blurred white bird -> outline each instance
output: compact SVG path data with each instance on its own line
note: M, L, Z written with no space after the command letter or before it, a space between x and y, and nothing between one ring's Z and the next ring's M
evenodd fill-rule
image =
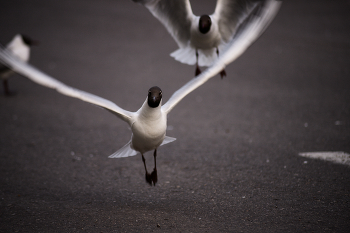
M172 142L176 139L166 136L167 120L167 115L176 105L180 101L188 94L224 69L226 65L233 61L242 54L256 37L261 33L262 29L268 24L266 22L272 18L267 15L274 14L276 11L269 8L263 8L261 13L262 17L251 17L249 23L244 30L238 31L235 35L233 40L227 51L218 58L211 66L198 76L192 79L186 84L174 93L166 103L162 106L162 92L160 88L155 86L149 89L147 97L140 109L136 112L131 112L123 109L110 101L100 97L74 88L66 85L42 72L29 64L20 60L7 48L0 47L0 62L9 67L16 72L24 76L41 85L55 89L60 93L69 96L94 104L107 110L126 122L130 126L132 133L131 140L119 150L108 157L112 158L116 158L132 156L140 152L142 156L146 174L146 180L150 185L157 183L157 175L156 162L157 148L162 145ZM153 172L149 175L143 154L154 149L154 160L155 166Z
M180 48L170 55L180 62L191 65L196 64L195 76L201 73L199 66L211 66L215 60L235 44L235 39L237 34L245 30L249 30L250 24L256 20L264 21L259 30L254 37L250 38L249 44L252 44L262 33L270 23L278 11L281 4L281 1L271 0L217 0L216 8L213 14L198 16L194 15L189 0L132 0L135 2L143 4L166 28ZM226 76L225 70L220 71L221 77Z
M38 43L27 36L19 34L17 34L7 45L6 47L7 51L11 53L19 59L24 62L28 62L30 55L30 46L35 45ZM3 65L0 65L0 77L3 81L4 95L9 96L13 93L9 90L8 83L8 78L15 73L12 70L7 67Z

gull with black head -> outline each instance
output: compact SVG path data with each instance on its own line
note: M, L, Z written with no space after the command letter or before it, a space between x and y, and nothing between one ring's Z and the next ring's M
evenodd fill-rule
M210 15L206 14L199 16L194 15L189 0L132 0L135 2L143 4L166 28L180 48L170 55L180 62L191 65L196 65L195 76L201 73L199 66L209 66L213 64L222 54L234 46L236 35L246 30L250 30L251 24L254 20L259 19L266 21L264 26L259 28L259 32L254 37L250 38L249 44L252 44L262 33L273 19L279 8L281 2L274 0L217 0L216 7L214 13ZM227 76L225 70L220 71L221 77ZM271 12L266 15L266 11Z

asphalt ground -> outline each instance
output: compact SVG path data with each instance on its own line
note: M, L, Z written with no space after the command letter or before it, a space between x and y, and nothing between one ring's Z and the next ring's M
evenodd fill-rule
M158 182L154 188L145 183L143 163L140 156L110 160L108 156L127 143L131 135L127 125L109 112L78 100L63 96L52 90L38 85L19 75L13 76L9 83L16 95L9 98L0 93L0 232L350 232L350 166L300 157L297 153L313 151L339 151L350 152L350 1L295 0L284 1L280 12L265 33L238 59L226 68L228 76L222 80L218 75L183 99L172 111L168 119L169 130L166 134L178 140L160 148L157 156ZM130 111L136 111L144 101L151 86L157 85L163 89L164 102L179 88L192 78L195 68L175 61L168 55L178 47L165 29L145 8L130 1L94 0L59 1L37 0L2 1L0 9L0 42L7 43L17 33L24 33L40 41L40 46L33 48L30 63L67 84L103 97ZM216 1L192 1L194 14L212 13ZM153 167L153 154L146 153L148 167Z

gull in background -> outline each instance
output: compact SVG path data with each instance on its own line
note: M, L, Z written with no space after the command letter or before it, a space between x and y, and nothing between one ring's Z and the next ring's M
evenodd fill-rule
M105 109L112 113L127 123L130 127L132 132L131 139L127 144L108 157L110 158L116 158L132 156L137 154L137 152L141 153L146 175L146 181L151 185L157 183L157 171L156 164L157 148L162 145L172 142L176 139L166 136L167 120L167 116L170 112L184 97L224 69L226 65L233 61L242 54L261 31L261 27L265 27L266 23L271 18L267 16L276 12L268 8L264 8L264 17L253 17L249 23L249 28L238 33L236 33L235 38L232 42L232 46L216 60L212 66L211 66L198 76L192 79L174 93L166 103L162 106L162 92L160 88L156 86L149 88L146 99L139 110L135 112L128 111L121 108L114 103L101 97L76 89L65 84L42 72L28 63L22 61L16 57L7 49L0 46L0 62L9 67L18 73L41 85L54 89L64 95L80 99ZM150 175L147 170L144 155L148 151L154 151L154 167L153 171Z
M19 59L24 62L28 62L30 55L30 46L35 45L38 43L27 36L21 34L17 34L7 45L6 47L7 51L11 53ZM6 66L2 65L0 65L0 77L3 81L4 95L9 96L13 94L9 89L8 84L8 80L10 76L12 76L15 72Z
M170 54L176 60L183 63L191 65L196 64L195 76L201 73L199 66L209 66L213 64L218 57L233 46L236 35L242 31L249 29L253 21L252 18L260 18L265 21L265 24L259 28L259 32L255 36L250 38L249 44L252 44L263 32L272 20L279 9L281 2L274 0L217 0L216 8L213 14L197 16L193 14L189 0L132 0L135 2L140 3L146 7L166 28L178 45L179 49ZM220 72L221 77L226 76L225 69ZM266 20L262 17L268 17ZM269 10L269 14L265 13Z

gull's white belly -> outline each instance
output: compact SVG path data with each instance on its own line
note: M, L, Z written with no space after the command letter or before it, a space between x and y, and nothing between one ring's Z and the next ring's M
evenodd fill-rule
M133 149L140 152L140 153L144 153L148 151L153 150L160 146L160 145L163 141L166 133L166 118L162 119L160 119L155 121L144 123L146 122L138 122L140 121L135 122L132 126L132 133L133 131L132 140L132 145Z

